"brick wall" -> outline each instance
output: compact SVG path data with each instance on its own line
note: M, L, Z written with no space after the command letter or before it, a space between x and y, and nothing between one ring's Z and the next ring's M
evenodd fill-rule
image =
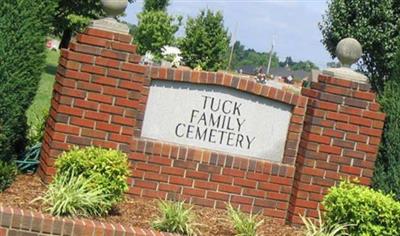
M56 217L53 217L39 213L15 208L9 208L0 206L0 236L48 236L53 235L76 236L88 236L99 235L110 236L114 235L137 236L172 236L176 234L158 232L151 230L147 230L135 227L126 226L119 224L112 224L89 220L72 219Z
M370 185L380 141L385 118L384 114L379 112L379 106L376 101L376 95L370 91L370 86L353 82L328 77L320 75L318 83L312 83L311 88L302 90L302 94L310 98L307 108L307 113L304 125L296 166L295 182L291 200L290 217L291 222L300 223L299 214L316 217L318 214L316 208L321 207L320 202L329 187L337 183L342 178L358 178L361 184Z
M77 36L68 49L62 51L58 69L50 113L46 128L39 173L44 181L49 182L55 171L53 162L61 152L69 149L71 145L87 146L92 145L119 149L129 154L132 172L129 181L129 194L148 198L177 199L204 206L222 208L229 202L245 211L259 212L279 219L282 223L286 221L298 222L297 213L304 213L313 217L326 189L337 181L340 175L359 176L363 184L369 184L383 124L383 114L379 113L374 94L369 91L369 87L346 81L321 76L311 89L304 89L302 96L256 83L246 78L223 73L203 72L152 67L138 64L140 56L136 54L136 46L129 44L132 37L89 28L86 32ZM141 138L141 131L151 80L165 80L199 84L218 85L289 104L293 107L282 163L275 163L184 146Z

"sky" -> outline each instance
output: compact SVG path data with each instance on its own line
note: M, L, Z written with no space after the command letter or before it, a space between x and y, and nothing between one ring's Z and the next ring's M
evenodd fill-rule
M327 8L327 4L326 0L171 0L168 9L169 14L176 15L182 15L186 20L188 16L195 17L203 9L220 10L224 16L224 24L228 28L230 33L234 34L237 24L236 39L248 48L252 48L257 51L264 52L269 51L274 37L275 47L275 51L282 62L287 56L291 56L295 61L304 60L310 60L322 68L326 68L326 63L332 60L329 54L326 50L321 42L322 36L318 27L318 23L322 20L322 16ZM134 3L129 5L127 11L127 15L124 20L137 25L137 14L142 12L143 0L138 0ZM178 33L178 36L182 36L184 31L182 28Z

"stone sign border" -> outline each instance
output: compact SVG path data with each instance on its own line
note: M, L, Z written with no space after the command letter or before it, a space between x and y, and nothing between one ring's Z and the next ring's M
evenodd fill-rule
M147 69L143 66L145 73L145 80L143 84L144 88L142 91L140 101L141 101L138 118L136 120L136 125L133 143L131 147L131 151L142 152L151 152L151 147L160 148L161 145L169 145L171 148L176 149L180 152L185 152L185 150L196 149L198 151L192 151L195 160L200 162L204 161L208 162L209 157L211 152L219 158L224 159L228 156L233 156L234 159L238 158L245 159L249 162L259 161L259 159L242 156L236 156L221 152L191 147L186 145L165 143L161 140L146 139L140 136L142 128L145 110L146 105L152 80L164 80L180 82L185 82L193 84L212 85L220 86L245 92L265 98L291 105L293 106L285 147L282 163L275 163L280 164L295 165L296 158L307 105L308 98L291 92L263 85L243 76L235 76L231 74L219 72L212 72L185 70L152 66Z

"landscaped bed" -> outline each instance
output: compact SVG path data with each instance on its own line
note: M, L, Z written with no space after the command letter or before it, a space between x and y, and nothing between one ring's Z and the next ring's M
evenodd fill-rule
M124 225L139 227L146 229L151 229L150 223L158 214L158 205L157 200L142 199L127 197L124 202L118 204L109 216L101 218L91 218L95 220L111 223L120 223ZM42 183L37 175L19 175L11 187L0 194L0 205L36 211L42 211L42 209L40 201L32 202L33 199L43 195L47 187ZM202 235L234 235L234 229L227 220L227 214L225 210L217 210L209 208L194 206L194 212L197 216L198 222L202 224L201 229ZM283 236L302 235L301 229L295 227L283 226L275 222L272 218L264 217L264 224L260 227L260 231L264 235Z

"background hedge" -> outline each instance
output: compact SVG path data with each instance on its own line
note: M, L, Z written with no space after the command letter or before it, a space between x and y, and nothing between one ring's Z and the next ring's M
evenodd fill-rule
M46 37L50 30L50 18L55 6L56 1L48 0L35 1L29 0L1 0L0 3L0 109L0 160L7 161L17 157L25 149L27 125L25 114L31 103L35 95L40 77L44 67L45 57L45 49Z

